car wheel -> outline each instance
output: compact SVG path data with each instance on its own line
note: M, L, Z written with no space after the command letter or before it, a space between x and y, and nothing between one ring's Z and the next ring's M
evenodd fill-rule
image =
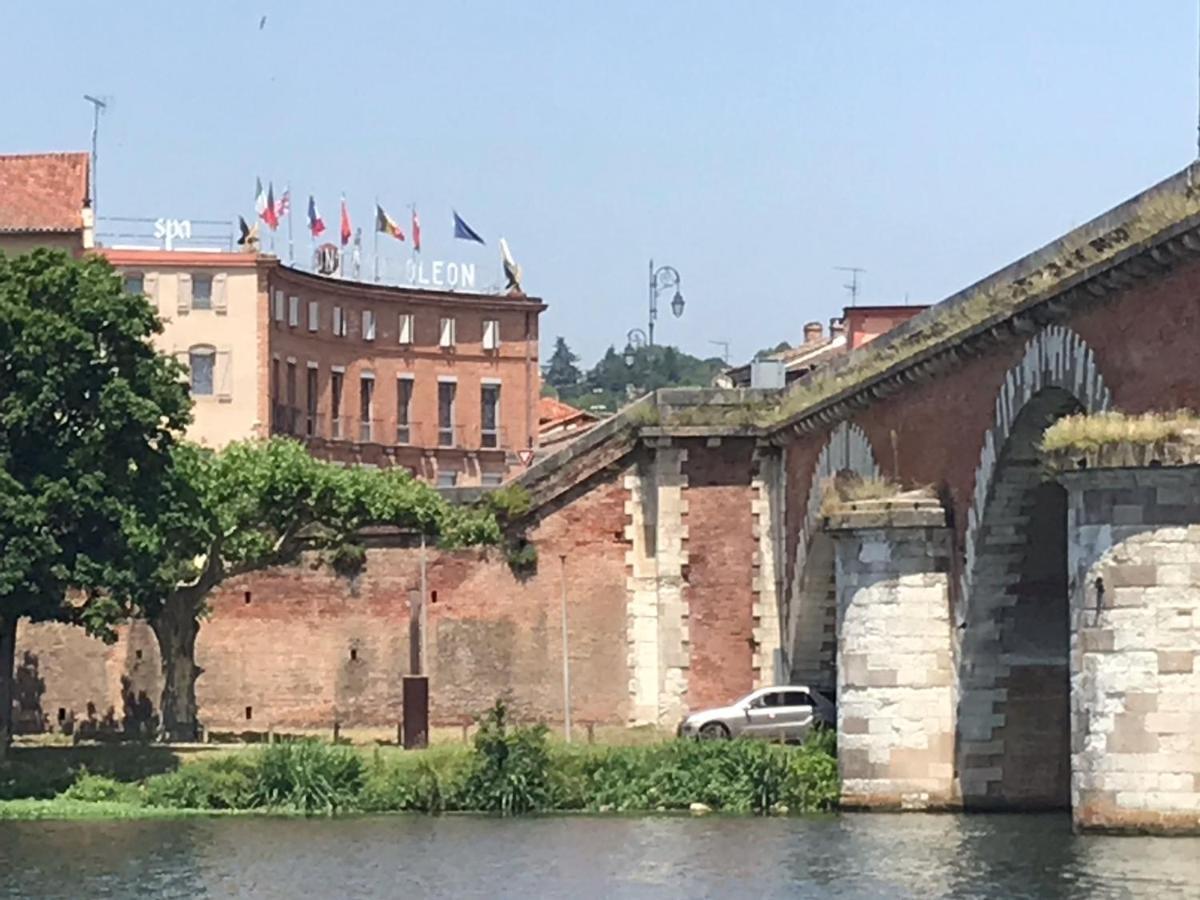
M699 735L701 739L712 740L721 740L730 738L730 732L727 726L720 722L709 722L702 726L699 731Z

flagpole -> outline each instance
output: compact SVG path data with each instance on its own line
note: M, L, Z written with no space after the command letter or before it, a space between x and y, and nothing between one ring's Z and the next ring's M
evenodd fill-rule
M377 195L375 198L376 202L376 219L374 231L374 279L377 284L380 280L379 236L380 231L379 226L379 214L380 206Z
M293 215L291 210L290 193L290 183L285 189L285 193L288 197L288 226L289 224L288 235L289 265L294 265L294 251L293 228Z

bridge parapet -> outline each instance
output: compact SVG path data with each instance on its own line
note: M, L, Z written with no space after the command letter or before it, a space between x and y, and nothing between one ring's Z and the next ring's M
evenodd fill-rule
M1071 634L1072 806L1076 826L1090 830L1189 833L1200 832L1200 448L1189 440L1152 443L1109 442L1082 452L1079 448L1051 454L1069 498L1068 517ZM1154 465L1131 465L1136 459Z
M825 527L833 534L836 546L837 614L838 746L843 805L850 807L929 809L957 804L954 774L954 689L949 592L950 536L944 509L936 499L918 491L887 498L849 502L833 508L825 518Z

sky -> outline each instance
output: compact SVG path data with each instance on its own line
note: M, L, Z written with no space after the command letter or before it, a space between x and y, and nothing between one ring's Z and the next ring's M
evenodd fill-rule
M676 320L662 296L656 337L699 356L721 355L726 340L733 362L784 340L797 342L808 319L826 321L848 303L843 266L862 267L860 304L935 303L1180 169L1197 156L1197 5L1191 0L1046 0L883 2L478 2L466 0L38 1L0 0L0 153L88 149L92 133L87 92L111 100L100 129L98 215L231 220L252 214L255 177L291 185L299 260L310 254L302 211L311 191L333 233L341 193L368 234L376 197L404 227L410 202L420 209L425 260L478 262L481 288L499 277L497 238L505 236L524 272L524 287L550 304L541 321L543 359L561 334L587 365L647 322L648 260L677 268L687 308ZM489 241L486 249L452 239L452 207ZM408 252L384 239L391 267Z

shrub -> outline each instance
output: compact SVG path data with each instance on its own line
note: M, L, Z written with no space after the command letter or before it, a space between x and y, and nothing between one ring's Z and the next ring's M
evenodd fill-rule
M139 792L135 785L119 782L110 777L92 774L83 768L72 784L60 795L66 799L85 802L109 802L113 801L135 803L139 801Z
M475 735L470 769L463 787L461 806L467 809L513 815L548 809L552 798L550 771L551 761L547 743L547 731L544 725L529 727L509 727L507 706L500 699L481 719L479 729Z
M254 761L238 755L229 755L184 765L176 771L150 777L145 782L145 800L149 805L173 808L233 810L251 808L256 802Z
M393 755L385 760L377 750L366 774L361 799L361 808L366 811L413 811L436 813L459 808L464 783L470 758L468 751L459 747L428 749L418 754Z
M295 742L271 745L261 750L254 761L256 780L255 790L256 800L263 806L292 809L307 814L318 813L331 814L355 806L363 787L365 766L359 754L349 747L324 744L314 739Z

